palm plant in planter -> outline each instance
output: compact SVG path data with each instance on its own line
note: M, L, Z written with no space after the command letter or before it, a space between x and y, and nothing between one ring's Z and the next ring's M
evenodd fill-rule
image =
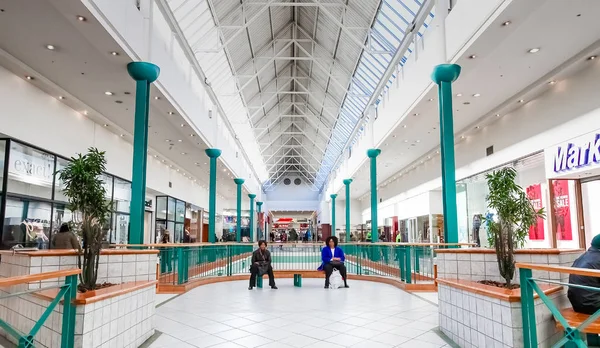
M63 192L69 200L69 209L74 212L75 229L82 238L83 249L78 258L78 265L82 272L80 276L80 290L94 290L96 286L99 259L103 236L103 227L110 212L110 202L106 200L106 193L101 176L105 169L106 162L104 153L95 148L89 148L86 155L79 154L71 158L71 162L59 172L59 178L63 184Z
M516 170L510 166L486 175L489 193L486 197L488 208L495 211L495 217L486 219L490 236L489 241L495 248L500 276L505 279L507 288L514 288L511 284L515 271L514 251L515 246L522 247L529 232L530 227L537 223L538 217L545 217L543 209L535 210L525 191L515 182L517 174Z

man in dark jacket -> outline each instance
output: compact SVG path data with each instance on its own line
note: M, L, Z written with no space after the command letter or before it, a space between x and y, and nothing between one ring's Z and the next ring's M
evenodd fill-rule
M256 283L256 279L257 275L261 277L265 274L268 274L269 280L269 286L273 289L277 289L274 278L273 270L271 264L271 256L269 250L267 250L267 244L265 240L261 240L258 242L259 248L253 252L251 261L251 265L250 270L251 274L249 286L248 290L252 290Z
M600 291L587 290L573 287L569 287L568 293L568 297L575 311L580 313L591 314L595 313L600 307ZM572 267L600 270L600 234L594 237L592 241L591 246L585 253L575 260ZM600 288L600 278L596 277L584 276L571 274L569 277L569 283L591 287Z

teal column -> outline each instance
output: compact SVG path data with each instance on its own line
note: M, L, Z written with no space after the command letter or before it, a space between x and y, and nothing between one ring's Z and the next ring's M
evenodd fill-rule
M130 215L130 228L128 240L129 244L143 244L146 179L148 136L149 108L150 84L156 80L160 73L159 67L151 63L143 62L132 62L127 65L127 70L129 74L136 82L136 99L134 125L133 154L133 164L131 190Z
M262 231L263 224L261 223L262 224L258 224L257 233L257 238L258 240L262 240L264 239ZM259 201L256 202L258 214L259 216L262 211L261 208L263 204L263 202Z
M454 144L453 117L452 98L452 91L451 84L459 77L461 70L461 66L454 64L443 64L435 67L431 77L434 82L438 85L438 91L440 122L441 165L442 175L442 196L443 207L445 243L458 243L458 227L456 193L455 159Z
M344 179L343 182L345 186L346 204L346 241L347 243L351 242L350 233L351 233L350 222L350 184L351 184L353 180L351 179Z
M331 225L332 227L332 231L331 236L335 236L336 227L335 224L335 200L337 196L337 194L332 194L330 195L332 207L332 215L331 219L332 223Z
M376 157L381 153L381 149L370 149L367 151L367 155L370 159L370 175L371 197L371 242L374 243L378 241L377 204L378 206L377 193L377 186Z
M222 151L219 149L212 148L204 150L206 154L210 159L210 166L209 189L209 237L208 239L210 243L216 243L216 194L217 172L217 158L221 155Z
M254 241L253 240L254 228L254 199L256 198L256 194L248 194L248 196L250 199L250 219L249 223L250 235L250 242Z
M234 181L237 186L237 211L236 232L236 240L239 244L241 241L241 213L242 191L242 184L246 181L243 179L239 178L235 178Z

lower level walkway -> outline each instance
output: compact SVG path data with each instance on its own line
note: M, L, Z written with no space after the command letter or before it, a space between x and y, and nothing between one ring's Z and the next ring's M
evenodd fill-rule
M157 310L156 323L157 330L162 333L147 346L151 348L238 347L365 347L369 348L394 347L436 348L450 346L437 334L438 318L437 305L389 285L371 282L351 281L349 289L325 290L321 279L303 279L303 288L293 288L293 279L278 279L279 291L268 288L248 290L246 281L220 283L202 286L162 304Z

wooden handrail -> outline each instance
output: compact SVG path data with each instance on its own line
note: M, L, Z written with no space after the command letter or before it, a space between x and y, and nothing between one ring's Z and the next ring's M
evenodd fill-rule
M587 269L581 268L570 267L558 266L554 266L537 264L525 263L516 263L516 268L524 268L534 270L546 271L560 273L565 273L584 276L596 277L600 277L600 270Z
M58 271L35 274L5 278L0 278L0 287L5 287L28 283L45 280L59 278L73 275L77 275L81 273L81 269L69 269L67 270L62 270Z
M167 247L172 248L190 247L219 246L235 245L256 246L258 242L248 243L227 242L223 243L208 243L165 243L143 244L117 244L111 245L111 247L118 248L140 247L155 248L163 248ZM384 242L378 242L374 243L368 242L354 242L350 243L340 243L339 246L346 246L357 245L366 246L370 245L385 246L430 246L434 247L453 246L475 246L475 243L406 243ZM324 242L299 243L291 242L287 242L283 243L279 242L267 242L267 245L286 245L293 246L291 245L302 246L323 246Z

